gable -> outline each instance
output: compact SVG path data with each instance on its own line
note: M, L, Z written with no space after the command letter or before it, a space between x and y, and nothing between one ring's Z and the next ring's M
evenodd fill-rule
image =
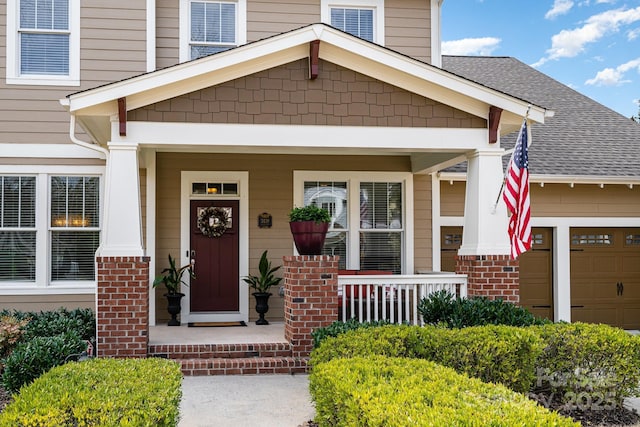
M206 123L325 125L463 128L487 128L486 120L444 104L416 94L327 61L320 61L318 79L308 80L308 61L303 59L214 86L189 93L128 112L128 121L142 121Z

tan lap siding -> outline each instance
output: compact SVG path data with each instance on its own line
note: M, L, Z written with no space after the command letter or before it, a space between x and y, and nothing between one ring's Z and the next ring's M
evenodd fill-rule
M70 295L23 295L13 296L3 295L0 298L0 310L37 311L44 311L55 310L61 307L69 309L84 308L90 308L95 310L95 294L72 294Z
M156 0L156 68L160 69L166 67L179 63L179 0Z
M180 249L180 175L182 170L220 171L249 171L249 225L250 271L256 273L259 258L263 250L268 250L270 259L276 264L280 264L283 256L293 254L293 245L288 224L288 213L293 205L293 170L380 171L410 171L409 157L320 156L254 155L166 153L157 153L157 197L156 274L164 267L163 263L168 253L176 256ZM266 318L272 320L283 319L283 299L274 295L270 300L270 310ZM156 294L156 313L159 323L167 319L165 298L159 290ZM269 229L260 229L257 224L257 216L265 211L273 216L273 226ZM250 315L255 317L254 303L250 300ZM417 205L423 206L430 202L416 201Z
M623 185L605 185L602 189L593 184L582 185L578 184L572 188L567 184L546 184L543 188L534 182L530 188L532 217L637 217L640 210L640 189L635 186L631 189ZM448 181L441 181L441 215L446 216L462 216L464 212L465 184L461 182L453 182L452 186ZM498 195L498 187L495 194Z
M415 271L422 270L432 270L433 266L432 261L432 241L433 237L432 228L432 198L431 175L414 175L413 179L414 191L414 265Z
M69 115L58 101L71 93L90 88L144 72L146 56L145 51L146 30L145 17L145 1L118 0L110 1L83 0L81 7L81 48L80 52L81 86L6 85L4 77L0 81L0 143L69 143ZM0 5L0 75L6 76L6 1Z
M431 62L431 37L430 2L422 0L385 0L385 18L386 22L385 35L385 45L389 48L423 61L427 62Z
M320 22L320 0L291 0L287 1L253 0L247 0L247 41L251 42L292 30L307 25Z

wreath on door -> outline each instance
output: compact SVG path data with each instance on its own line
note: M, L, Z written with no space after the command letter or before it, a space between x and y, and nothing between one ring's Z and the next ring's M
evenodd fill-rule
M228 227L229 219L228 214L226 209L218 207L206 207L199 213L197 225L202 234L209 237L219 237L224 234Z

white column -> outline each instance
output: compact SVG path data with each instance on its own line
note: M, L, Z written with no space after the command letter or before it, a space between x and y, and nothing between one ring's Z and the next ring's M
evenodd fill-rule
M555 229L554 244L554 271L555 271L553 287L554 305L554 321L571 321L571 300L570 277L570 229L568 225L560 225Z
M507 229L508 225L508 218L505 204L501 199L496 203L503 178L502 159L503 149L489 149L476 150L468 159L464 218L463 241L458 253L460 255L510 255L510 247Z
M105 184L104 216L101 247L98 249L97 256L143 256L141 219L138 150L138 144L134 143L120 144L109 143L110 156L107 162Z

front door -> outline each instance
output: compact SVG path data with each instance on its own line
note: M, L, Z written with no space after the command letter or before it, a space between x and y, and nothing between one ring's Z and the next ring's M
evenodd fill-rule
M190 250L191 258L194 262L195 278L191 280L189 289L190 313L234 312L238 312L240 308L239 281L239 200L190 200ZM203 233L198 225L198 221L208 207L216 207L227 212L227 226L223 233L219 235L220 231L211 236ZM214 215L211 219L212 223L216 220Z

